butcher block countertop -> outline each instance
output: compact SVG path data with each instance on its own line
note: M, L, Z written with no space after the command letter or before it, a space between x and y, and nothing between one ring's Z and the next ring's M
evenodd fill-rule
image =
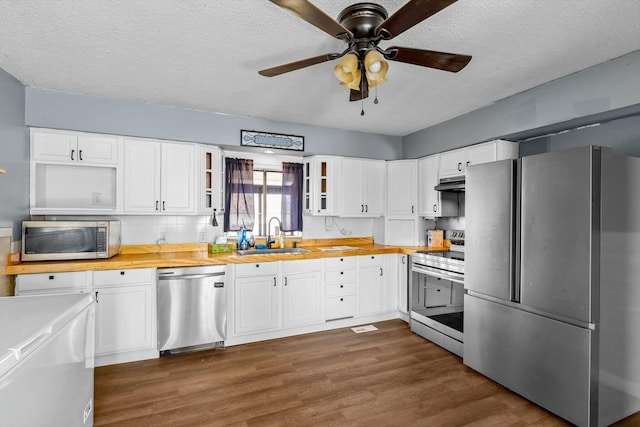
M399 253L410 254L418 250L445 251L445 247L405 247L375 244L372 238L346 238L342 239L314 239L296 240L297 247L310 250L310 252L290 254L259 254L260 250L256 250L257 255L240 255L235 252L213 254L208 252L208 243L122 246L120 254L108 259L63 261L20 262L18 254L11 254L5 272L9 275L39 273L47 273L158 267L157 268L249 263L290 260L318 259L333 257ZM338 249L334 247L349 246L350 248ZM294 242L288 241L287 247Z

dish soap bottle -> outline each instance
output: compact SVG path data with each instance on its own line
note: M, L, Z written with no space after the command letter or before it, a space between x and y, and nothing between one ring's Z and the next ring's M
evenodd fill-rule
M247 250L249 245L247 238L246 231L245 229L242 229L240 245L239 245L241 250Z
M285 233L282 231L281 230L279 237L279 247L281 248L285 248Z

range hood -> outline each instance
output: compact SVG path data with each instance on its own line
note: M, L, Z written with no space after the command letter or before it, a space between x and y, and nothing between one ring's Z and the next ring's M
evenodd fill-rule
M465 176L458 176L460 177L441 178L439 184L433 188L438 191L461 192L465 191Z

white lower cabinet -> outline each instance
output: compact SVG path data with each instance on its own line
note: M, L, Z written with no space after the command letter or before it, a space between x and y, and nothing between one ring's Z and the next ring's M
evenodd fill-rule
M325 298L324 317L326 321L341 319L355 316L357 312L357 257L337 257L324 259L324 282Z
M322 284L320 280L320 267L321 263L317 260L303 260L299 261L282 261L283 288L283 327L285 328L312 324L322 322Z
M408 285L409 263L409 255L403 254L397 254L397 264L398 268L397 272L397 276L398 294L398 309L401 313L408 314Z
M280 309L278 281L279 271L279 262L258 263L236 264L235 269L234 298L234 333L237 335L270 331L279 328L279 313Z
M156 304L155 269L134 269L97 271L93 273L94 285L93 289L96 297L95 347L96 365L101 365L157 357Z
M357 292L358 296L358 315L360 316L381 313L385 311L385 304L384 300L385 290L384 263L383 255L368 255L359 257L359 267L358 288Z

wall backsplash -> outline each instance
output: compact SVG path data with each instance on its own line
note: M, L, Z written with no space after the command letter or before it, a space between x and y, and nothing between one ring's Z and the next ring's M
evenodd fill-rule
M219 226L215 227L211 226L211 216L146 216L129 215L125 216L102 217L72 216L46 216L51 220L92 220L113 219L121 221L122 245L154 244L164 235L166 240L158 243L194 243L202 241L213 242L219 236L223 235L223 220L222 215L218 215ZM310 239L352 237L370 237L374 235L374 218L350 218L316 217L305 215L303 219L303 238ZM204 239L200 239L203 232Z

